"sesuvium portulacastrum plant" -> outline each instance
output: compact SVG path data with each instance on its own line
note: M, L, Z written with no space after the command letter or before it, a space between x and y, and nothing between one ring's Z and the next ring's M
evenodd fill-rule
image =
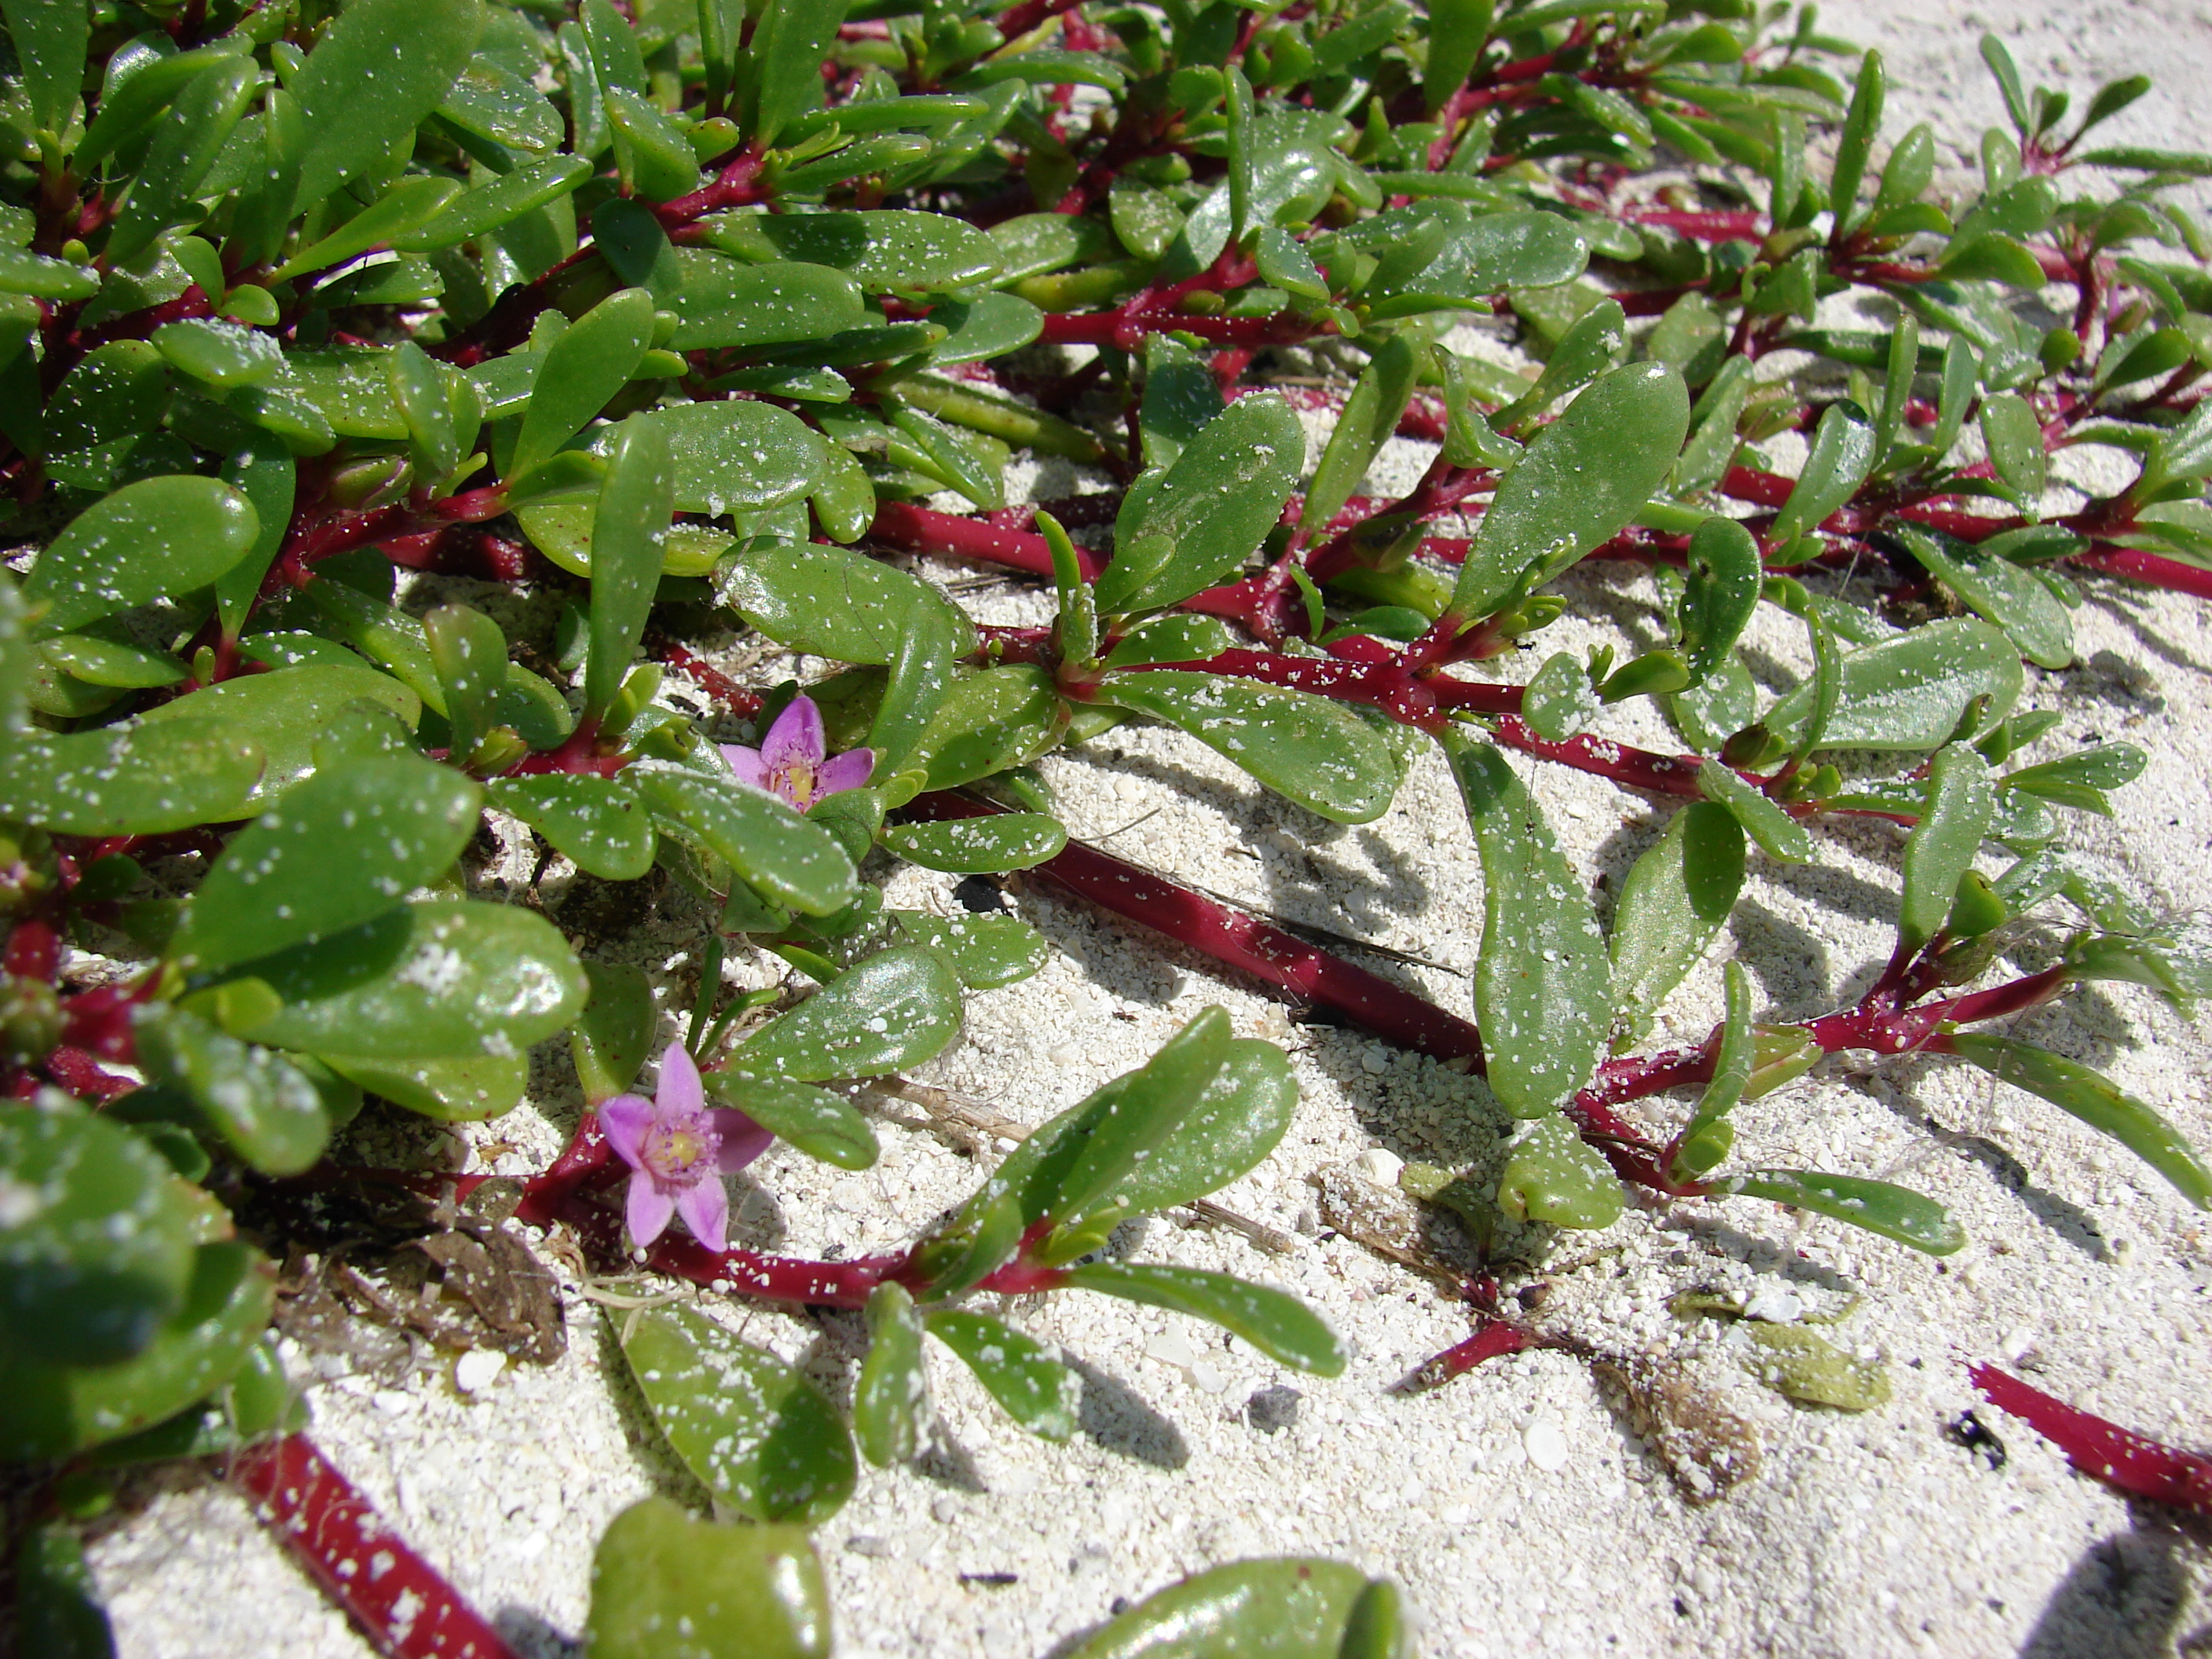
M737 1526L654 1500L614 1523L594 1579L594 1654L823 1652L830 1616L804 1528L922 1443L933 1339L1025 1428L1059 1439L1076 1428L1072 1374L1051 1349L965 1298L1081 1289L1211 1318L1288 1366L1336 1370L1339 1340L1295 1298L1223 1275L1101 1255L1120 1223L1203 1198L1268 1156L1297 1105L1287 1058L1208 1009L1141 1066L1048 1121L908 1249L828 1262L722 1249L720 1173L773 1137L844 1169L875 1159L875 1129L836 1084L922 1066L957 1037L964 994L1033 974L1047 947L1023 921L888 908L888 860L964 874L1028 870L1394 1042L1475 1066L1522 1127L1491 1203L1522 1221L1605 1226L1632 1183L1679 1200L1777 1200L1940 1254L1963 1235L1935 1201L1861 1175L1765 1168L1736 1152L1730 1110L1841 1049L1957 1055L2089 1122L2209 1207L2212 1174L2154 1109L2075 1062L1977 1027L2100 978L2186 998L2212 988L2199 945L2065 853L2066 813L2101 811L2145 759L2121 743L2021 763L2057 717L2023 705L2029 664L2068 664L2080 583L2118 576L2212 595L2212 290L2203 227L2160 192L2208 157L2086 143L2147 82L2101 88L2078 118L1984 42L2012 123L1984 136L1979 182L1939 191L1930 131L1884 131L1882 67L1780 5L1091 0L0 0L0 416L12 574L0 584L0 889L7 915L0 1153L0 1456L32 1467L16 1567L25 1629L84 1654L106 1639L71 1529L130 1463L218 1455L386 1652L507 1650L303 1438L269 1334L280 1258L315 1246L314 1206L375 1192L455 1290L532 1268L505 1214L555 1231L592 1271L644 1267L728 1297L860 1310L869 1339L848 1419L801 1373L691 1306L634 1309L619 1338L654 1422ZM1135 719L1176 726L1322 819L1376 820L1425 738L1449 758L1486 878L1472 1023L1250 916L1068 840L1032 762ZM1740 968L1705 1044L1639 1054L1658 1006L1714 945L1754 856L1803 864L1834 814L1903 826L1896 953L1856 1006L1801 1024L1763 1024ZM1083 1655L1231 1650L1381 1656L1401 1645L1394 1590L1327 1562L1246 1562L1170 1589L1091 1638ZM532 1048L565 1034L592 1104L562 1158L517 1189L346 1164L331 1139L363 1109L483 1121L523 1098ZM599 950L622 902L554 925L532 880L495 897L457 876L488 815L554 870L622 887L664 871L700 927L702 991L645 1096L638 1076L667 1032L643 975ZM1526 779L1572 766L1677 810L1602 927ZM1674 636L1630 660L1549 653L1524 687L1485 676L1565 611L1556 579L1591 557L1649 566ZM1052 585L1050 627L987 627L890 550L983 562ZM732 623L835 671L810 686L744 687L691 648ZM1766 700L1735 647L1762 605L1802 620L1812 672ZM2049 456L2091 441L2137 458L2124 489L2052 514ZM2011 924L2065 906L2079 931L2039 971L1988 984ZM794 970L774 1013L721 988L726 951L770 951ZM1017 453L1085 467L1096 493L1010 505ZM1356 493L1394 433L1431 445L1433 464L1400 499ZM1683 747L1654 753L1596 734L1611 704L1655 702ZM1534 380L1457 349L1458 324L1514 318ZM1525 1340L1471 1284L1480 1329L1440 1376ZM1798 477L1763 471L1743 445L1796 428L1809 435ZM1346 376L1338 394L1264 388L1299 362ZM1824 299L1876 300L1870 331L1825 326ZM1838 597L1838 568L1889 587L1882 613ZM673 672L720 707L703 723L662 695ZM349 1554L375 1536L398 1565L370 1583ZM1310 454L1297 407L1324 401L1336 422ZM1616 1109L1669 1094L1677 1129ZM2118 194L2073 194L2078 166L2122 179ZM544 603L471 606L494 583Z

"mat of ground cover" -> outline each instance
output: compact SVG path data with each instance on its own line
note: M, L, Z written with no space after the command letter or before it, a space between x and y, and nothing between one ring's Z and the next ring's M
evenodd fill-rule
M2071 1473L2051 1447L1972 1394L1967 1364L2000 1362L2064 1399L2178 1444L2212 1446L2212 1229L2151 1172L2056 1109L1952 1060L1845 1055L1738 1113L1741 1157L1905 1181L1949 1205L1972 1242L1944 1262L1765 1203L1638 1206L1606 1233L1557 1235L1541 1248L1540 1322L1601 1353L1674 1358L1758 1437L1760 1473L1712 1504L1690 1505L1584 1360L1559 1351L1516 1354L1425 1395L1391 1391L1414 1365L1468 1333L1462 1309L1325 1224L1317 1175L1345 1190L1401 1158L1490 1158L1504 1118L1477 1082L1340 1029L1316 1026L1153 935L1015 881L1013 903L1056 947L1034 980L972 998L963 1038L921 1078L1033 1123L1137 1063L1207 1002L1291 1048L1304 1098L1284 1145L1220 1200L1297 1241L1290 1255L1158 1219L1116 1241L1132 1257L1220 1268L1296 1291L1343 1334L1354 1358L1336 1380L1293 1376L1212 1327L1091 1296L1015 1303L1014 1321L1062 1349L1084 1378L1080 1432L1065 1447L1030 1439L950 1364L934 1367L939 1425L915 1465L863 1474L853 1502L818 1531L844 1654L1045 1656L1180 1575L1249 1554L1304 1552L1346 1558L1404 1585L1427 1654L2154 1656L2212 1646L2212 1554L2206 1540ZM570 1297L568 1357L459 1389L450 1356L380 1369L293 1350L319 1446L526 1653L575 1651L595 1540L613 1514L652 1491L701 1497L654 1443L599 1306ZM1175 732L1124 728L1045 765L1075 835L1199 885L1423 959L1374 966L1464 1012L1480 929L1481 880L1456 793L1432 752L1377 823L1348 830L1301 814ZM2064 715L2036 757L2101 738L2137 743L2152 759L2109 821L2073 817L2069 837L2162 910L2191 911L2212 842L2212 607L2100 580L2077 613L2077 664L2029 676L2029 703ZM1999 105L1973 54L1982 27L2004 32L2028 75L2086 93L2099 78L2147 69L2160 87L2115 125L2117 140L2188 146L2212 80L2212 33L2194 7L1831 7L1823 25L1885 47L1893 81L1889 132L1928 118L1960 167ZM172 1474L132 1496L92 1552L125 1656L355 1656L368 1650L225 1488ZM1759 857L1723 943L1665 1008L1653 1044L1701 1039L1719 1008L1719 958L1745 963L1765 1018L1803 1018L1853 1000L1889 954L1901 831L1867 822L1821 825L1816 866L1784 867ZM777 1152L739 1180L736 1231L747 1243L797 1254L859 1254L903 1243L973 1185L996 1156L886 1123L880 1164L851 1174ZM2017 1022L2017 1034L2096 1064L2212 1146L2208 1030L2126 986L2083 989ZM1794 1405L1760 1384L1729 1325L1676 1319L1668 1299L1698 1287L1738 1291L1778 1318L1845 1316L1821 1333L1885 1368L1892 1401L1863 1414ZM1667 810L1595 778L1516 758L1602 909ZM520 1174L544 1166L576 1120L574 1083L556 1046L541 1052L531 1104L442 1148L453 1161ZM1619 566L1577 573L1547 649L1653 641L1661 622L1649 579ZM856 1319L731 1306L727 1319L848 1396L860 1343ZM673 900L619 921L614 939L681 1006L697 973L698 918ZM1750 660L1771 678L1807 667L1801 631L1772 616L1749 641ZM963 594L987 621L1042 620L1042 599L1012 584ZM951 912L952 878L902 870L889 896ZM1401 489L1426 456L1394 443L1370 483ZM1604 733L1667 746L1656 720L1617 710ZM2014 954L2040 966L2060 933L2027 929ZM1971 1408L2003 1454L1947 1435ZM732 983L774 983L777 963L741 958ZM496 860L478 878L496 887L529 867ZM1637 1108L1657 1126L1680 1102Z

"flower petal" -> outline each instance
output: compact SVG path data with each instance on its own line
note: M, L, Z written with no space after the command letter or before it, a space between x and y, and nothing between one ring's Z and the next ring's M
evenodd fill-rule
M680 1040L672 1041L662 1055L656 1089L656 1105L659 1115L665 1120L679 1117L696 1118L704 1109L702 1084L696 1066Z
M735 776L740 782L762 790L772 790L769 769L759 750L742 744L726 744L719 745L721 754Z
M634 1170L641 1169L641 1141L657 1113L654 1103L635 1094L622 1094L602 1102L597 1109L600 1127L609 1145L623 1161Z
M817 800L826 795L865 786L872 775L878 759L877 751L867 747L847 751L828 760L817 772L813 793Z
M633 1243L641 1249L651 1244L665 1230L675 1210L675 1198L662 1189L649 1173L639 1169L631 1175L627 1195L626 1220Z
M775 1135L742 1111L732 1108L710 1109L707 1115L720 1139L716 1166L721 1174L735 1173L758 1158L774 1142Z
M824 731L818 708L810 697L801 695L793 698L768 730L759 749L763 762L771 771L786 769L795 762L811 767L819 767L826 753Z
M711 1174L678 1194L674 1203L694 1237L708 1249L719 1254L728 1249L726 1232L728 1209L727 1194L720 1177Z

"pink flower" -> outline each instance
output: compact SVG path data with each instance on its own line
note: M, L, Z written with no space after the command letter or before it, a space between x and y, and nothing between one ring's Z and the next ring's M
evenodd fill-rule
M793 698L769 728L758 749L739 744L720 744L724 757L739 781L774 794L803 811L826 795L866 785L878 757L872 749L856 749L827 758L825 734L818 708L810 697L801 695Z
M705 1107L700 1073L681 1042L672 1042L661 1059L655 1100L629 1093L611 1097L598 1107L600 1126L611 1147L631 1167L626 1217L632 1240L640 1248L651 1244L665 1230L673 1213L679 1212L698 1242L718 1254L726 1249L727 1195L720 1178L754 1161L775 1137L740 1110Z

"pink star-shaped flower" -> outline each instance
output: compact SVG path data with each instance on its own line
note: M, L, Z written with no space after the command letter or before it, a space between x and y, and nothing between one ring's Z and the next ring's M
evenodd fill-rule
M768 729L758 749L741 744L720 744L724 757L739 781L775 795L803 811L827 795L866 785L878 757L872 749L857 749L828 757L825 734L818 707L804 694L793 698Z
M598 1106L599 1121L608 1143L632 1170L627 1196L627 1223L632 1239L641 1248L653 1243L678 1212L696 1239L717 1254L727 1249L727 1196L721 1177L753 1162L771 1143L775 1136L740 1110L705 1107L701 1074L681 1042L672 1042L662 1056L654 1100L629 1093L614 1097Z

